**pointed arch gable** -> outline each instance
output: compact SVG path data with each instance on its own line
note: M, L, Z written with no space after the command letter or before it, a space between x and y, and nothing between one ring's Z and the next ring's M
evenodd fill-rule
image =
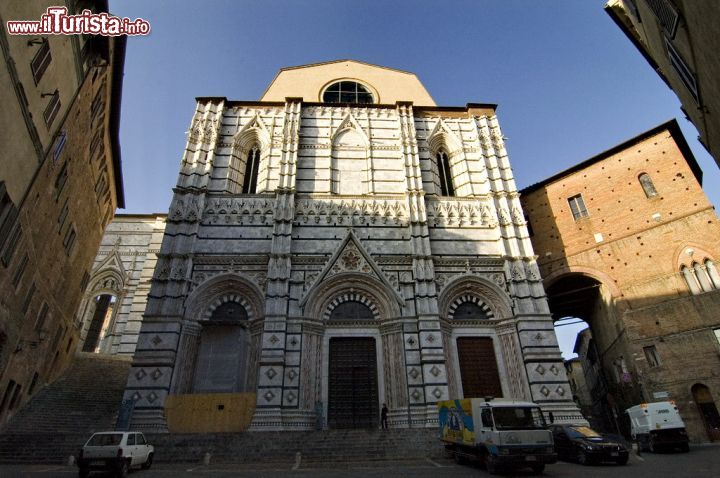
M442 118L440 118L431 131L427 138L428 147L433 157L441 150L445 150L449 157L456 156L457 152L462 150L462 143L455 133L451 130Z
M385 277L382 271L364 248L351 228L314 283L298 304L302 307L309 302L316 290L322 287L322 284L342 255L349 243L353 244L359 253L369 266L372 274L358 274L371 277L378 281L386 291L389 291L389 295L400 307L404 307L404 300ZM336 275L343 275L342 273Z
M233 145L233 150L237 149L243 153L247 153L255 144L259 145L261 150L265 151L271 146L271 136L267 127L257 111L255 116L247 123L234 135L232 143Z
M344 133L349 131L353 131L358 134L362 141L364 147L369 148L370 142L368 135L365 131L351 112L348 112L338 126L338 127L333 130L330 136L330 141L333 146L335 146L338 138Z
M184 317L189 320L201 321L207 320L215 309L224 303L231 300L236 301L245 307L249 321L260 319L264 317L264 295L255 285L238 274L232 273L223 273L204 282L194 289L185 301L185 310Z
M468 274L464 274L451 280L444 288L438 299L440 316L444 318L450 318L456 307L464 301L466 297L476 298L478 303L483 303L481 307L488 315L489 319L504 319L513 317L512 302L507 293L491 281L482 277Z

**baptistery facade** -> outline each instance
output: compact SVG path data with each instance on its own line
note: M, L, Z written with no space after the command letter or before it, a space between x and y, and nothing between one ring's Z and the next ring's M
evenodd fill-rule
M382 405L388 405L390 427L435 427L437 401L452 398L490 396L536 401L557 421L582 421L571 395L522 209L493 105L437 106L414 74L354 61L341 61L282 69L260 101L232 101L225 98L198 98L152 284L124 399L135 405L131 420L136 428L174 431L176 411L202 395L205 405L195 413L226 413L251 430L378 427Z

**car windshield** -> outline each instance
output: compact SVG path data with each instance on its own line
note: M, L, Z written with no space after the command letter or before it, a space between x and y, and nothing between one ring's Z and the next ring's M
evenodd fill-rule
M545 428L545 421L539 408L535 407L498 407L493 409L493 414L496 428L499 430L522 429L538 429Z
M587 427L568 427L567 430L568 436L572 438L602 438L602 436L593 430Z
M93 435L86 445L89 446L115 446L120 445L123 435L122 433L112 433L110 434L97 434Z

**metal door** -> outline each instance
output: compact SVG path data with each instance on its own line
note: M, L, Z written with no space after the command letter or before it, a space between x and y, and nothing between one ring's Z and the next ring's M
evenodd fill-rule
M368 337L330 338L329 365L328 417L328 428L376 428L379 422L378 407L377 367L375 339Z
M492 339L485 337L463 337L457 339L457 346L463 393L465 398L502 397L502 391Z

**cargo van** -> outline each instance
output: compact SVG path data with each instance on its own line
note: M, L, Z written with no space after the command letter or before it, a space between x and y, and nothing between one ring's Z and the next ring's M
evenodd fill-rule
M637 442L640 449L653 452L678 448L684 452L689 451L689 442L684 423L673 400L663 402L643 403L625 410L630 419L632 439Z
M438 417L441 439L444 443L447 452L454 457L457 462L472 461L480 463L491 475L505 470L529 467L537 474L542 473L546 465L557 462L557 456L554 450L552 433L548 430L541 408L536 403L498 399L468 398L438 402Z

